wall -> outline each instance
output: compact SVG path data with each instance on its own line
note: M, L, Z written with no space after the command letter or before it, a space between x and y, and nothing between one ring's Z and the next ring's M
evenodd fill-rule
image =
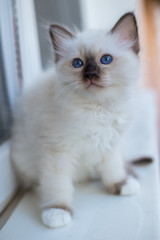
M87 0L80 0L82 11L83 23L83 27L87 29L88 28L100 28L98 27L107 28L111 28L120 16L129 11L133 11L136 8L137 2L136 0Z

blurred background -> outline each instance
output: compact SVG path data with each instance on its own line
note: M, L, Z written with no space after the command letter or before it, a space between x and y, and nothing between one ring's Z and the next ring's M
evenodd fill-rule
M123 14L129 11L134 11L136 15L139 27L139 31L141 44L141 73L139 81L141 87L153 88L157 95L157 104L160 103L160 83L159 79L160 75L160 0L26 0L0 0L0 144L10 137L10 128L12 121L12 116L11 112L14 106L15 99L20 93L22 89L26 88L33 83L38 75L46 70L54 64L54 56L47 28L50 23L56 22L65 24L71 27L75 26L81 30L91 28L103 28L110 29Z
M38 31L40 47L42 64L43 68L46 68L51 60L53 63L53 54L51 54L51 50L49 47L48 32L44 32L45 25L51 22L56 22L68 25L68 26L72 27L76 26L77 28L81 30L93 28L106 28L106 30L112 28L120 16L129 11L133 11L135 9L136 1L134 0L120 0L122 1L114 0L70 0L45 0L47 1L41 0L35 0L36 19L38 26Z

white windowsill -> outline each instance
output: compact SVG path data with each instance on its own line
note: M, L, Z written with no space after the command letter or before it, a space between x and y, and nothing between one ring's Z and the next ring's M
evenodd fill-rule
M99 183L92 183L79 187L75 194L74 205L74 217L72 223L65 228L55 229L49 229L40 223L40 213L38 207L37 200L35 196L31 194L26 194L7 223L1 231L0 236L1 239L10 240L14 239L21 240L36 240L34 239L43 240L49 239L64 240L80 240L84 239L93 240L133 240L159 240L160 235L159 230L159 199L157 193L158 184L157 179L157 163L155 160L154 164L144 168L142 166L137 172L140 177L141 191L138 195L130 197L115 196L107 195ZM151 180L149 176L153 177Z

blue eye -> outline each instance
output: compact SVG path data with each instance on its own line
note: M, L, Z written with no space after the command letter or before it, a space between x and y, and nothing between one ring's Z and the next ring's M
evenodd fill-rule
M83 66L83 61L82 60L77 58L78 59L74 59L72 63L72 66L76 68L79 68Z
M101 59L101 63L104 64L110 64L113 60L112 56L108 55L103 55Z

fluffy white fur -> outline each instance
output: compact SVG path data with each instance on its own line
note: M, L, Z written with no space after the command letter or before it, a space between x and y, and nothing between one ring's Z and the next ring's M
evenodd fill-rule
M42 220L44 224L50 227L59 227L65 225L72 219L68 209L72 209L73 183L79 181L89 178L94 178L100 175L107 190L114 193L114 188L116 184L127 180L122 189L121 194L126 195L132 194L138 190L138 184L134 178L128 178L124 165L123 159L119 150L119 145L124 131L130 119L132 110L131 103L138 76L139 61L137 55L133 50L134 39L130 39L126 37L122 40L121 31L118 29L111 33L104 30L93 30L76 34L73 38L67 37L64 32L59 35L58 28L54 33L59 39L59 49L55 49L59 57L56 66L56 71L52 71L44 76L44 78L35 86L24 93L17 107L11 149L11 156L21 184L28 187L34 185L37 189L40 195L42 208ZM100 81L104 88L99 88L95 86L86 89L87 84L82 81L80 77L80 72L83 69L73 68L71 63L74 58L81 58L85 62L84 56L91 51L95 57L97 64L105 73ZM100 64L100 57L107 53L113 56L113 63L106 65ZM126 32L127 26L125 22Z

